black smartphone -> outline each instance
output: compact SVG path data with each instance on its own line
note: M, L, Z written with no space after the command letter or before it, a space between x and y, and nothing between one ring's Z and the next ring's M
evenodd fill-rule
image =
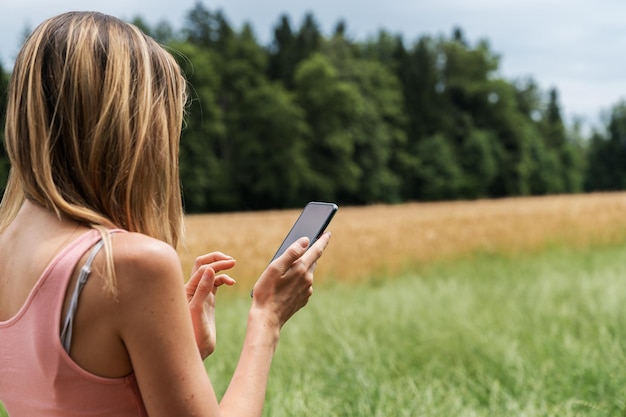
M322 234L332 219L338 209L337 205L333 203L321 202L308 202L276 253L272 259L272 261L284 253L285 250L298 239L305 236L309 238L309 246L313 244Z

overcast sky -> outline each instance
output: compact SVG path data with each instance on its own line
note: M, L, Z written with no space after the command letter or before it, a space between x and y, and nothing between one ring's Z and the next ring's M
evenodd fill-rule
M282 13L289 14L293 26L298 26L307 10L313 12L324 33L328 35L339 20L346 20L349 35L358 40L377 33L380 28L402 34L407 44L424 34L449 36L455 26L461 27L470 43L474 44L480 39L489 39L492 51L501 56L500 73L509 80L532 76L543 90L553 86L559 90L562 109L568 119L577 116L586 119L588 125L597 123L598 115L626 97L626 0L394 0L378 1L356 0L318 0L311 2L288 0L242 0L214 1L204 0L203 5L212 10L222 9L232 25L238 29L245 20L251 23L260 42L266 44L271 37L272 28ZM10 66L18 50L25 28L35 26L45 18L68 10L96 10L126 19L139 15L151 24L167 19L176 29L180 27L185 15L195 4L194 0L0 0L0 58L5 66Z

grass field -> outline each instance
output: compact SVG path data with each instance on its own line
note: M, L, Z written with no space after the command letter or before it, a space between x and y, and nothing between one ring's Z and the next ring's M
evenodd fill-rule
M363 285L333 284L317 290L310 304L285 327L270 379L265 416L338 416L511 417L626 416L626 285L626 245L583 250L554 248L536 254L511 257L484 254L468 260L433 265L388 281L371 281ZM220 307L218 349L205 363L218 392L223 392L233 368L243 335L242 325L248 302L238 299L225 301Z
M331 227L334 238L316 273L319 284L310 305L286 326L270 380L265 416L473 416L626 416L626 309L623 305L626 298L626 193L486 201L341 208ZM262 269L299 211L265 213L191 217L189 221L193 242L214 242L240 259L259 259L256 266L239 265L234 274L247 290L247 279ZM224 298L220 306L218 350L206 365L219 392L224 390L233 369L244 331L243 320L249 302L245 297ZM214 237L201 230L218 230Z
M626 193L598 194L533 198L517 198L468 202L420 203L393 206L341 207L330 226L333 236L329 247L315 272L318 284L329 280L353 282L380 276L387 278L411 271L416 267L436 261L460 259L478 253L504 254L509 255L539 252L551 246L586 247L597 244L607 244L626 241ZM239 261L232 273L239 283L238 288L246 293L265 267L298 215L300 210L189 216L187 220L187 245L179 251L185 270L189 272L193 260L198 254L219 249L235 257Z
M285 327L270 377L265 416L465 417L544 416L626 416L626 221L626 193L449 203L409 204L396 206L342 207L331 225L334 237L316 272L316 289L310 304ZM183 266L188 271L195 254L218 249L235 256L239 262L232 274L238 281L239 292L227 288L218 295L218 348L205 364L218 393L224 392L241 347L249 298L240 292L247 292L298 215L297 210L256 213L241 213L187 217L188 247L180 252Z

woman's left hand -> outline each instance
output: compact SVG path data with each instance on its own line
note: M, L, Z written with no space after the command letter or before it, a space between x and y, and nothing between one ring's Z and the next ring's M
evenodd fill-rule
M220 252L213 252L196 258L190 279L185 286L197 346L203 359L209 356L214 351L216 343L215 308L215 297L218 287L224 284L231 286L236 282L231 277L220 272L232 268L235 264L235 260L231 257Z

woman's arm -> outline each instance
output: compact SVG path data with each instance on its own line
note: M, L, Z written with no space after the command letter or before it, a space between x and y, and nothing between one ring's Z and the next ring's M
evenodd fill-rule
M172 247L160 241L139 234L127 233L114 236L112 243L118 286L118 297L116 318L121 338L129 355L143 401L150 417L220 416L218 402L208 377L197 346L189 311L183 276L178 255Z
M220 404L220 408L229 416L260 416L262 412L271 362L279 339L280 330L290 317L306 304L312 293L313 275L317 259L321 256L331 234L324 234L307 252L308 239L301 239L292 245L282 256L271 263L254 286L252 307L249 312L247 332L238 364L230 384Z
M278 342L280 330L286 321L307 302L311 294L315 263L328 243L329 235L324 235L306 252L306 241L294 244L285 254L270 265L254 286L254 296L248 318L248 327L238 365L223 400L219 404L205 369L197 346L189 310L183 277L177 254L171 247L140 235L126 233L125 242L113 244L120 295L116 311L120 336L128 351L139 386L142 398L151 417L180 416L261 416L270 366Z

